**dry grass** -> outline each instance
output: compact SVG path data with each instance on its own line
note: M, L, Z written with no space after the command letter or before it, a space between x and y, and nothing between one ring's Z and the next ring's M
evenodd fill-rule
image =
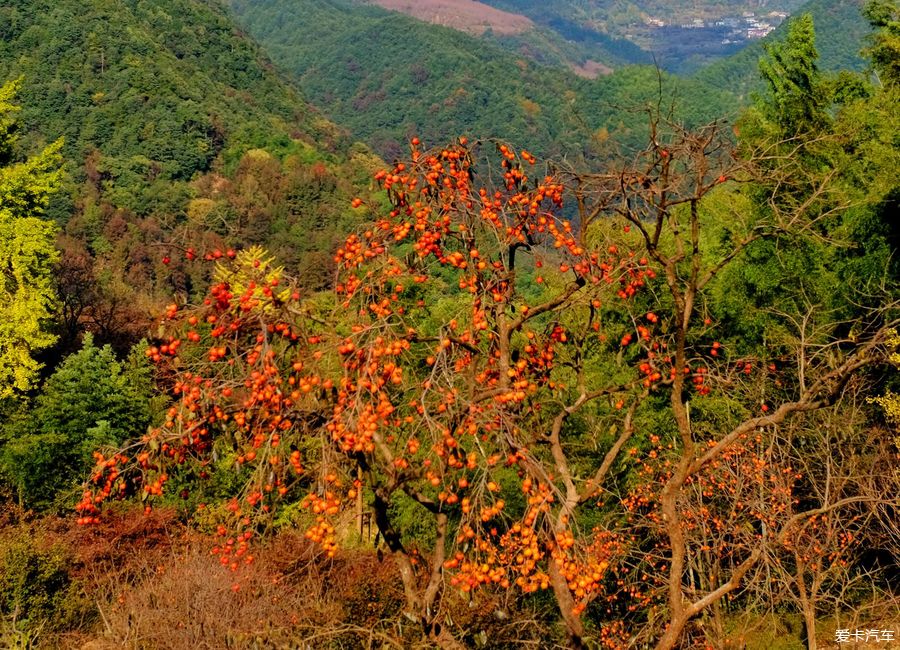
M613 73L613 69L599 62L590 59L581 65L571 64L572 70L577 74L585 78L592 79L602 76L608 75Z
M73 518L33 518L22 513L6 516L0 510L0 543L21 539L38 549L52 549L65 554L67 570L73 589L66 592L71 601L61 612L77 606L81 613L63 626L43 624L25 629L14 617L0 617L0 648L87 650L195 650L239 648L341 649L346 648L390 650L432 647L423 640L421 628L404 614L405 603L396 565L391 558L370 548L348 549L331 560L299 533L283 532L253 547L255 562L234 572L224 569L209 552L216 541L179 523L175 511L158 509L146 517L139 507L105 514L102 524L89 527L76 526ZM442 606L447 608L456 634L470 647L519 648L548 648L547 620L555 620L555 611L534 612L521 607L510 594L485 591L469 597L448 589Z
M92 649L113 648L193 650L264 647L268 648L403 647L404 642L386 622L400 611L402 599L391 562L379 563L372 553L329 560L303 538L292 535L281 535L268 545L258 548L256 562L235 572L220 567L209 554L210 540L192 539L172 547L144 553L133 558L127 572L117 574L117 567L106 563L97 564L93 581L102 622L98 637L91 641Z
M403 13L420 20L449 27L472 34L481 35L489 28L498 35L516 35L532 29L534 25L530 19L522 15L503 11L474 0L372 0L372 2L386 9Z

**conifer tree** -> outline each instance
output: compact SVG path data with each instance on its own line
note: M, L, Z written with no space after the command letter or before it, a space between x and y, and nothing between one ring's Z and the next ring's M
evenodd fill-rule
M770 99L766 106L769 118L779 126L783 135L792 136L813 131L827 122L824 109L828 99L822 93L820 74L817 65L818 53L815 43L815 32L812 15L803 14L791 22L784 42L766 47L767 56L760 61L760 71L769 88Z
M149 423L152 386L147 359L132 353L127 363L119 363L110 345L95 347L92 335L86 334L82 349L68 357L47 381L30 414L6 427L3 435L6 439L0 450L0 470L16 488L20 501L32 507L48 506L62 490L76 486L91 463L92 452L107 445L117 445L127 438L142 433Z

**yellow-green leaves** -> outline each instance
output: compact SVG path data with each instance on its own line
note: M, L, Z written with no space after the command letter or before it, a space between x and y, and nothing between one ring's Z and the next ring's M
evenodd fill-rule
M251 295L260 300L264 298L263 289L277 287L283 275L283 268L275 264L274 258L260 246L252 246L236 253L235 263L231 265L217 264L214 276L215 282L223 282L228 284L233 295L238 296L247 296ZM290 289L280 288L275 293L279 300L286 301L290 293ZM271 305L263 305L263 311L271 311Z
M886 418L891 425L900 431L900 395L889 390L882 396L868 399L869 403L877 403L883 410ZM887 333L889 334L887 342L890 352L888 361L896 367L900 368L900 334L894 328ZM896 437L896 443L900 448L900 437Z
M55 246L55 227L41 218L51 195L58 189L62 175L61 140L54 142L37 155L21 161L15 159L15 124L11 117L17 109L11 101L20 82L11 82L0 87L0 400L29 389L40 365L33 357L33 353L52 344L56 338L47 330L55 299L52 283L52 269L58 255Z

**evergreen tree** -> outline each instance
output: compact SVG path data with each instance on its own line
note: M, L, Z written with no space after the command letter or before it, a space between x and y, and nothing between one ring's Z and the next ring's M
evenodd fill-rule
M10 424L4 433L5 444L0 451L0 469L16 487L20 500L32 507L47 507L61 491L74 487L84 479L92 462L92 452L108 445L119 445L129 437L143 432L150 422L152 390L147 362L133 353L126 364L118 362L110 346L95 347L92 336L88 334L80 351L69 356L48 380L30 415Z
M785 40L766 49L769 55L760 61L760 72L769 90L740 120L740 144L746 153L766 151L766 177L744 189L755 211L779 214L784 227L747 248L743 261L724 272L718 302L719 316L731 324L738 341L771 347L778 336L770 312L809 309L816 320L826 313L839 313L849 319L896 280L898 231L893 218L898 201L896 137L900 130L896 108L896 90L890 85L873 86L865 76L847 71L827 77L818 72L814 25L806 14L791 23ZM792 214L805 213L816 238L793 232ZM889 19L882 18L872 41L885 44L889 39ZM873 61L877 70L885 66ZM748 312L747 304L757 308Z
M871 59L872 65L884 85L900 85L900 8L895 0L870 0L864 10L865 16L878 31L872 36L872 44L867 53Z
M820 74L817 65L818 53L815 43L815 32L812 15L803 14L791 22L785 42L772 44L766 48L767 57L760 60L760 72L768 87L770 96L763 106L768 118L779 126L783 135L789 136L811 132L823 126L827 121L824 110L828 100L822 91Z

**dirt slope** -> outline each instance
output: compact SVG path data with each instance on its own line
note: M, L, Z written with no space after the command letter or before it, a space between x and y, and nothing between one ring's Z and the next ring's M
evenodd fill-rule
M372 0L373 3L386 9L403 13L420 20L449 27L477 35L483 34L489 27L494 33L501 35L516 35L531 29L534 25L530 19L524 16L500 10L474 0Z

